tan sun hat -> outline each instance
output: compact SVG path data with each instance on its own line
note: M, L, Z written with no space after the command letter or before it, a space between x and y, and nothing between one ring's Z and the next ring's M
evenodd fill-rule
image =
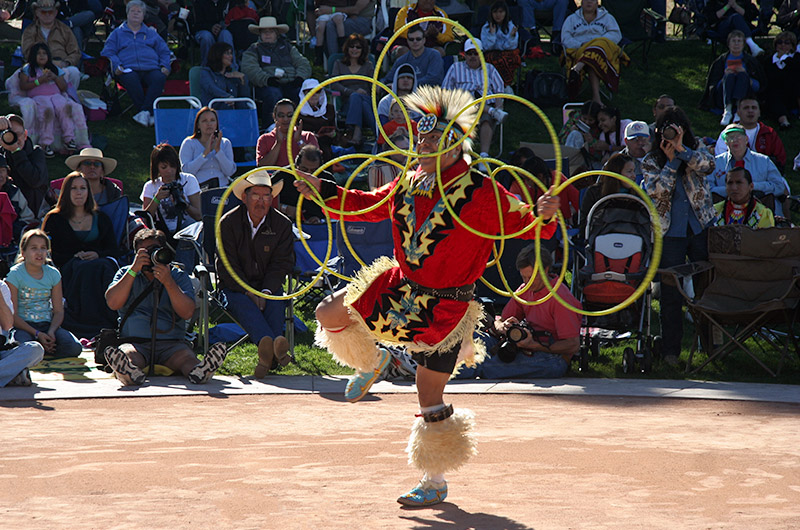
M289 26L285 24L278 24L276 17L261 17L258 25L252 24L248 25L248 29L251 33L258 34L264 29L274 29L278 31L278 33L284 34L289 31Z
M60 7L60 3L54 0L38 0L31 3L31 8L34 9L51 10L57 9Z
M279 194L283 186L283 180L278 181L273 185L271 176L267 170L263 170L250 174L245 178L237 181L233 188L233 193L239 200L243 200L242 196L247 189L254 186L269 186L272 190L273 197Z
M65 163L71 170L76 170L81 163L85 160L99 160L102 162L104 170L106 176L113 172L117 165L117 160L112 158L106 157L100 149L94 148L83 148L79 154L70 156L66 159Z

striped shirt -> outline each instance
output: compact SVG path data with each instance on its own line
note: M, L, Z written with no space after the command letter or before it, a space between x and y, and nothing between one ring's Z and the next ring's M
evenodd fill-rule
M483 76L481 68L474 69L469 67L465 61L454 63L448 70L442 83L443 88L450 89L458 88L463 89L471 93L476 97L480 97L482 93L483 83ZM489 86L487 94L505 93L505 85L503 80L496 68L492 64L486 63Z

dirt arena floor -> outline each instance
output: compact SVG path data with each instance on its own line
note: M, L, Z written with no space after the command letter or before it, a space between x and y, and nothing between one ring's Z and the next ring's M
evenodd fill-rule
M384 394L353 404L342 403L339 396L323 394L32 401L0 402L0 527L4 529L416 529L445 530L476 529L800 529L800 405L732 401L511 395L457 395L448 400L477 413L480 454L449 478L450 494L445 504L423 509L403 509L394 499L415 484L419 474L407 465L404 450L415 407L414 395Z

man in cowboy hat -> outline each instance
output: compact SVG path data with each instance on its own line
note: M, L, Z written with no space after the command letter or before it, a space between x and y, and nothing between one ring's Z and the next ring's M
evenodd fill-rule
M220 222L222 238L218 243L224 250L231 268L243 282L259 292L272 295L281 295L283 282L295 265L294 240L291 221L284 215L272 207L273 197L279 194L283 186L283 181L273 182L270 173L263 170L254 172L234 184L233 193L242 203L223 216ZM255 372L256 377L261 378L275 365L287 365L291 360L288 341L283 335L285 308L284 301L266 299L248 291L233 278L229 269L218 256L216 260L216 270L228 302L228 309L258 347L259 360Z
M448 494L444 473L460 468L476 450L472 412L444 405L444 388L460 361L473 367L484 355L483 343L473 342L473 333L483 314L478 302L473 300L475 284L484 271L493 247L493 239L470 232L464 225L488 235L518 233L530 226L520 237L531 239L536 237L535 223L548 222L541 229L541 237L551 238L557 224L549 222L560 206L558 197L545 192L537 201L538 220L531 206L523 203L502 188L498 190L486 176L470 168L471 137L478 119L475 99L469 92L424 85L401 101L423 116L418 122L419 141L415 147L420 157L416 169L373 192L347 190L305 173L294 184L307 200L316 198L316 189L327 207L353 212L378 206L367 213L347 216L347 220L374 221L393 219L394 259L381 258L362 270L347 287L324 299L316 310L317 321L316 343L327 348L338 362L355 368L359 373L348 382L345 395L350 402L361 399L392 358L386 350L377 348L376 343L406 347L418 364L416 382L420 408L408 444L409 462L424 473L419 484L397 500L407 506L424 506L441 503Z
M22 34L21 44L23 57L27 58L32 45L39 43L45 43L50 49L54 65L65 70L67 80L77 89L80 80L81 74L78 68L81 57L81 51L77 39L67 24L57 19L59 3L52 0L39 0L31 4L35 18L34 22L26 27Z
M105 156L100 149L92 148L81 149L80 154L69 156L64 163L72 170L80 172L88 182L96 204L103 205L113 201L122 196L122 191L117 184L106 178L117 166L117 160Z
M291 99L296 105L299 101L298 94L304 80L312 76L311 64L284 36L290 28L285 24L278 24L275 17L262 17L258 25L249 25L248 28L251 32L259 35L259 40L251 45L243 54L241 69L249 81L255 88L256 96L262 103L262 115L263 125L270 125L273 121L271 113L276 103L283 98Z

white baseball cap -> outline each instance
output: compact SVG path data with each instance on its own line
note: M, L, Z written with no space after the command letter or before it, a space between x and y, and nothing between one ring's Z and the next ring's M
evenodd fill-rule
M632 121L626 126L625 131L625 139L632 139L636 137L650 137L649 126L645 122L641 121Z
M464 51L465 53L471 50L477 49L476 48L475 44L471 39L467 39L464 44ZM476 38L475 40L477 43L478 48L482 48L482 44L480 40Z

